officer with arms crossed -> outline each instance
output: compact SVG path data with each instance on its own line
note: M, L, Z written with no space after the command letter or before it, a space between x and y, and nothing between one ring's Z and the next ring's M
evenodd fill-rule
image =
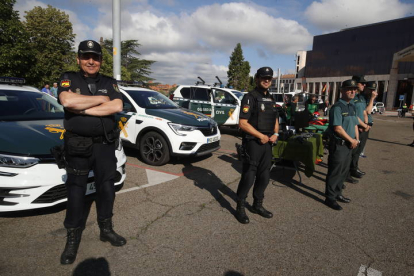
M264 192L269 182L272 156L272 144L275 143L278 137L279 125L276 104L273 99L268 90L271 85L273 74L273 70L269 67L263 67L258 69L255 78L256 86L255 90L245 95L242 100L239 121L239 126L243 133L243 143L246 156L243 161L243 169L241 179L237 191L237 202L236 217L239 222L245 224L249 223L249 219L245 212L245 202L250 189L254 184L253 193L254 202L251 211L269 219L274 215L262 206L264 196Z
M358 168L359 158L365 146L368 136L368 132L370 128L368 124L368 116L366 110L367 105L365 97L362 93L364 90L367 82L363 76L353 76L352 79L356 81L358 87L354 99L352 99L355 108L358 121L358 129L360 144L353 150L350 168L350 172L346 182L354 183L358 183L358 181L352 177L361 178L366 174Z
M83 211L89 171L93 169L94 173L97 196L96 203L98 224L100 228L100 241L108 241L114 246L122 246L126 244L126 240L114 232L112 226L113 207L115 196L114 178L116 170L115 143L119 138L114 114L122 110L122 97L115 80L99 73L102 62L102 53L101 46L95 41L89 40L79 43L77 61L80 67L80 72L66 72L61 77L58 93L58 99L65 109L64 126L66 130L64 137L67 176L66 185L68 198L66 215L64 225L67 230L67 240L65 248L61 256L61 264L72 264L75 260L85 223Z
M355 111L355 107L351 101L355 97L355 93L357 89L357 85L355 80L345 80L341 86L341 99L332 106L329 116L329 122L330 122L328 130L330 135L329 144L328 169L326 180L326 188L325 193L326 197L325 204L335 210L342 210L342 208L337 202L349 203L350 200L342 195L343 184L349 172L352 152L359 144L358 128L357 126L358 122Z

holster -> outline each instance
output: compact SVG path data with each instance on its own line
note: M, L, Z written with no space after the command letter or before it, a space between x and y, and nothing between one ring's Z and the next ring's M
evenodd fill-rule
M64 145L59 145L51 148L50 151L55 160L57 164L59 169L65 168L67 163L66 164L65 155Z

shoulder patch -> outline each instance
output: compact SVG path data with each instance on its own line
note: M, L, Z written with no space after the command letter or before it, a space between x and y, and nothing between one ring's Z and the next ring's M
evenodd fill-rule
M60 85L62 87L70 87L71 85L71 80L65 79L66 80L61 80Z
M248 105L244 105L242 111L244 113L248 113L250 108L250 106Z
M119 93L120 92L119 88L117 84L113 84L114 90Z

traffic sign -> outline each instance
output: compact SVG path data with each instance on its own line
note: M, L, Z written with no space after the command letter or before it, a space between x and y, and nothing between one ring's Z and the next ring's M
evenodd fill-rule
M404 95L399 95L399 99L400 101L404 101Z

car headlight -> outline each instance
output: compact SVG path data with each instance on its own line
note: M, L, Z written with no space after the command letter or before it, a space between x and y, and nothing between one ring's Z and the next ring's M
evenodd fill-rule
M0 154L0 167L6 167L23 168L27 168L35 165L39 163L39 159L34 157L26 157L16 156L6 155Z
M186 134L180 132L188 132L193 131L197 129L197 127L184 125L172 123L168 123L168 124L175 134L179 135L180 136L186 136Z

